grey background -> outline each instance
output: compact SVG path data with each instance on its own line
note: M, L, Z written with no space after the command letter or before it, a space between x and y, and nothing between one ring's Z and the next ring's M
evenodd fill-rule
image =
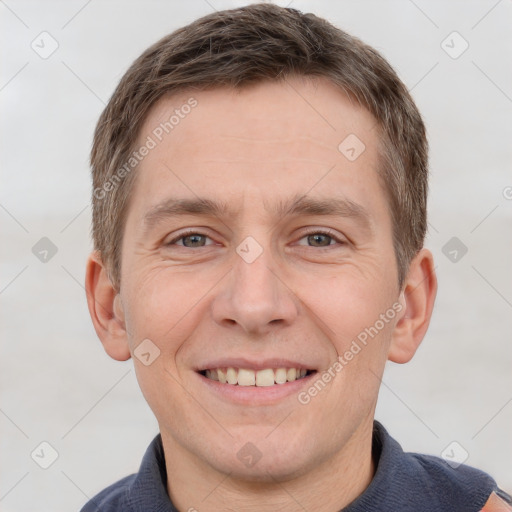
M46 1L0 0L1 75L0 80L1 131L0 256L1 343L0 354L0 511L13 512L78 510L86 500L108 484L136 470L146 447L157 431L157 425L137 386L131 361L119 364L106 356L89 320L83 285L90 224L88 153L96 120L127 66L150 44L176 28L212 11L247 4L233 1ZM470 1L293 1L290 6L316 13L371 44L387 57L410 89L426 120L431 146L430 230L427 245L434 253L440 285L431 327L415 359L409 364L387 366L376 415L407 450L440 455L455 440L455 452L470 454L466 462L490 472L504 489L512 492L512 348L510 331L512 314L512 176L510 172L512 92L512 5L510 0ZM60 46L45 60L31 48L32 41L41 46L42 31L48 31ZM31 250L42 237L50 239L58 251L44 264ZM57 461L44 470L30 457L33 450L48 462L49 451L37 447L45 440L59 453ZM445 246L454 236L467 247L467 253L453 263L452 245ZM457 31L470 45L463 54L453 59L441 46L444 40L458 54L464 42L450 33Z

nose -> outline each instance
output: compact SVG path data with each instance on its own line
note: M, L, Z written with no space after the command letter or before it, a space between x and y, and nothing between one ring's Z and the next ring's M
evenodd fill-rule
M221 282L222 287L212 303L212 312L214 320L223 327L238 328L248 335L257 335L262 336L279 327L286 327L293 323L298 314L298 299L291 289L290 283L285 283L273 262L270 251L265 250L254 262L249 263L235 253L233 268Z

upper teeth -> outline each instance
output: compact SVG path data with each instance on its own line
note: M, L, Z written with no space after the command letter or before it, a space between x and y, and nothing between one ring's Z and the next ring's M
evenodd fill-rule
M234 385L247 386L272 386L274 383L281 384L294 381L305 376L308 370L297 368L282 368L274 369L270 368L257 371L249 369L228 367L230 368L225 368L209 369L205 371L206 377L213 380Z

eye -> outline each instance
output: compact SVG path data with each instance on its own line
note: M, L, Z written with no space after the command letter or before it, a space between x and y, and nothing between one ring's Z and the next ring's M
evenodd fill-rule
M342 245L346 243L337 237L333 232L327 230L325 231L315 231L304 235L300 240L306 240L306 244L300 243L297 245L307 245L310 247L320 247L318 248L328 247L337 243Z
M208 236L199 232L193 231L187 231L189 232L182 233L177 237L165 244L167 246L177 245L182 246L188 248L192 248L203 247L207 245L212 245L211 243L209 244L206 243L206 239L212 240Z
M344 245L346 242L342 240L332 232L328 230L317 230L303 235L299 241L306 240L306 243L298 243L298 245L319 248L326 248L338 244ZM175 245L187 248L199 248L214 244L213 240L205 234L195 231L188 231L181 234L165 244L167 246L171 246ZM210 243L206 242L210 239Z

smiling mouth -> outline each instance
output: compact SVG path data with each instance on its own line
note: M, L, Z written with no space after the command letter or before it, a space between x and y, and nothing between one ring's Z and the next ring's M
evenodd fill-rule
M276 385L280 385L304 378L316 372L315 370L311 370L300 368L270 368L259 370L229 367L223 368L208 369L198 372L208 379L216 381L223 384L245 386L266 387Z

